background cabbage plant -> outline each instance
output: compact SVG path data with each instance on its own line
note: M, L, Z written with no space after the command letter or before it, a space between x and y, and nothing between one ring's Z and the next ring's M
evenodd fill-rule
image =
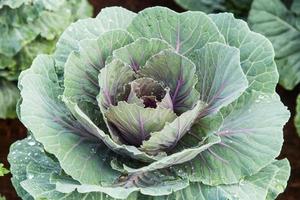
M244 17L246 18L252 2L254 0L175 0L176 3L185 9L189 10L198 11L202 11L207 13L218 12L231 12L240 17Z
M58 41L54 55L38 55L30 68L20 74L19 83L22 99L20 103L20 119L30 132L28 137L12 145L9 156L13 176L12 181L20 197L24 199L193 199L201 200L222 199L273 199L284 190L290 171L288 160L276 160L283 142L282 129L289 117L289 113L275 92L278 77L272 45L265 37L250 30L245 22L234 18L232 14L226 13L208 15L201 12L191 12L178 13L163 7L157 7L145 9L137 14L120 7L111 7L102 10L97 17L77 21L68 27Z
M92 9L86 0L33 0L0 0L0 31L1 35L0 40L0 118L14 118L16 115L15 111L16 107L15 106L19 98L19 93L15 83L21 71L29 67L33 59L40 53L52 53L55 47L56 42L59 36L70 23L82 17L89 17L92 13Z

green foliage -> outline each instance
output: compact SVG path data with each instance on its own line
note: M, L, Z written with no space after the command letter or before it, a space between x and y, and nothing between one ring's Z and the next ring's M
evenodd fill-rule
M189 10L198 11L202 11L207 13L218 12L231 12L240 17L247 17L247 14L250 8L252 1L253 0L175 0L176 4L177 3L185 9Z
M16 87L15 83L9 81L3 80L5 79L0 79L0 118L15 118L16 116L16 105L19 98L20 97L18 88Z
M274 59L274 51L270 42L260 34L252 32L244 21L235 19L232 14L227 13L208 15L201 12L192 12L178 13L163 7L148 8L137 14L119 7L111 7L102 10L96 18L80 20L69 26L58 40L54 55L38 55L30 68L22 72L19 78L19 86L22 98L20 105L20 119L33 135L12 145L9 157L13 177L12 181L20 197L24 199L139 199L195 199L200 200L223 199L273 199L284 190L290 171L288 160L276 160L283 142L282 129L289 117L289 113L274 91L279 78Z
M9 173L9 169L8 171L5 167L4 169L4 164L0 163L0 176L3 176Z
M0 112L0 118L14 118L16 113L12 109L18 98L17 89L11 89L13 83L8 83L4 84L4 82L17 80L20 72L28 68L31 64L33 59L40 53L52 53L55 47L58 38L65 28L72 22L80 18L91 16L91 8L85 0L78 0L74 1L66 0L55 0L50 2L46 0L38 0L34 1L26 0L5 0L0 2L0 30L1 34L0 43L0 71L1 93L9 94L7 99L0 98L0 103L1 107ZM11 92L7 92L6 90L12 90ZM3 89L9 84L8 88Z

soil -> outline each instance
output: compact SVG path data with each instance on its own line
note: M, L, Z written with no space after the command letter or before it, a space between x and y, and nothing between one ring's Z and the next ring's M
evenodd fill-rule
M291 117L287 124L285 125L284 130L284 142L281 154L280 154L279 158L288 158L291 165L291 175L288 184L287 188L284 193L283 193L277 198L280 200L300 200L300 138L297 134L294 124L295 109L296 103L296 98L299 93L300 95L300 85L292 91L287 91L280 87L277 88L277 92L278 92L280 96L282 101L288 108L291 112Z
M0 120L0 163L3 163L6 168L9 168L9 165L7 161L7 157L9 150L10 145L17 140L19 140L26 137L26 130L24 126L17 120ZM17 196L15 191L10 181L11 174L9 174L2 177L0 177L0 197L2 195L6 197L6 200L15 200L19 199Z
M296 200L300 199L300 139L297 134L293 123L293 119L295 112L295 103L297 95L300 93L300 87L298 87L292 91L287 91L278 86L277 90L280 95L283 102L288 107L292 114L291 118L284 128L284 135L285 143L284 141L282 152L279 158L288 158L290 162L292 170L290 179L289 179L287 188L284 193L279 196L277 200ZM90 0L95 9L94 14L97 14L102 8L110 6L121 6L136 12L142 10L147 7L156 6L165 6L180 12L183 11L179 6L175 4L173 0L108 0ZM7 160L6 160L10 144L11 144L15 141L26 137L26 128L17 120L0 120L0 162L9 167ZM7 200L17 200L18 198L13 187L12 186L10 180L10 175L4 177L0 177L0 194L6 197Z

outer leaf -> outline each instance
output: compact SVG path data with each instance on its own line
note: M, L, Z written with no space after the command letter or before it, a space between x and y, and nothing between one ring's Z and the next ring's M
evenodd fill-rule
M121 138L129 144L136 146L140 146L144 140L149 139L151 133L154 132L159 131L163 129L166 123L171 122L177 117L170 109L156 108L147 108L141 107L135 104L129 104L125 102L119 102L117 106L110 107L108 111L105 114L107 120L115 126L120 131L119 136Z
M61 168L57 160L49 157L42 147L43 146L31 137L31 136L23 140L17 142L11 146L10 154L8 158L11 165L13 176L12 181L20 197L25 200L38 199L61 200L65 200L84 199L88 200L105 198L106 199L111 200L114 199L109 197L103 193L95 193L81 194L77 192L73 192L68 194L62 193L56 190L56 183L60 180L64 180L70 182L77 182L61 174ZM136 199L133 195L128 200Z
M177 152L182 151L182 150L193 146L198 145L198 143L203 141L207 136L212 135L217 131L219 130L223 122L223 117L219 111L218 113L206 116L200 119L196 120L188 133L188 134L183 135L185 136L180 140L180 143L176 146L172 152Z
M103 192L114 198L121 199L126 199L130 200L131 199L129 195L135 192L139 192L143 194L152 196L167 195L180 190L188 186L188 181L180 179L175 179L168 175L161 174L160 172L150 172L146 173L140 173L134 174L128 177L120 184L113 187L105 187L97 185L85 185L71 184L67 182L58 182L56 189L64 193L70 193L76 189L79 193L88 194L92 192ZM142 200L145 198L137 198Z
M251 93L242 95L237 101L222 109L221 111L223 122L220 129L214 133L221 137L221 142L211 147L203 152L190 163L190 165L182 166L182 170L186 171L189 175L191 181L201 181L205 184L212 185L237 183L241 178L255 174L259 170L271 162L279 154L283 142L282 129L289 117L289 113L280 101L279 97L274 94L270 95L252 91ZM193 129L193 133L197 135L197 130Z
M79 20L68 27L62 35L58 42L56 51L55 52L55 60L58 67L58 70L62 71L65 63L69 55L73 51L77 51L79 48L79 41L86 39L95 39L104 33L111 30L120 29L126 29L128 25L136 14L132 12L120 7L109 7L111 8L106 8L101 11L97 17L98 18Z
M131 67L134 71L138 71L141 67L143 67L148 59L155 54L156 54L165 49L171 48L168 43L162 40L156 39L139 38L131 44L128 45L122 48L115 50L113 53L114 58L120 59L121 60L127 64L131 66Z
M20 183L28 178L27 176L26 169L27 165L32 162L32 158L33 158L44 152L43 148L41 146L37 145L35 140L31 137L28 137L28 138L21 141L18 141L13 144L10 148L10 152L8 156L8 160L10 164L10 170L13 176L11 180L13 185L16 190L17 194L24 200L33 200L33 198L20 184ZM50 165L54 162L50 161L48 165L52 166ZM49 160L44 158L43 161L47 160ZM34 147L33 149L33 145L35 145ZM52 171L55 171L55 167L54 170Z
M207 43L202 49L194 51L192 55L192 59L196 66L196 73L198 77L198 82L196 88L200 94L200 100L206 103L207 106L200 115L205 116L210 113L215 113L221 108L227 105L237 99L246 89L248 85L247 79L243 72L241 68L240 61L240 53L238 49L223 44L217 43Z
M226 185L210 186L199 183L193 183L185 189L164 197L154 197L153 200L178 199L201 200L227 199L232 200L242 199L243 200L264 200L275 199L278 193L274 194L271 199L268 193L267 197L267 194L272 187L275 180L280 188L282 188L277 192L282 192L282 190L285 186L288 178L288 177L284 175L288 172L289 173L290 168L287 160L283 160L279 161L276 161L268 165L262 169L257 173L242 180L238 183L230 185ZM284 187L280 187L279 185L283 185Z
M232 14L226 13L221 13L219 14L209 15L215 23L225 38L227 44L240 49L240 60L242 68L248 80L248 91L252 90L261 91L269 93L273 93L278 82L278 74L274 60L274 51L272 45L266 38L259 34L251 31L250 30L246 22L234 18Z
M253 30L263 34L271 41L275 50L276 54L275 60L277 64L280 76L280 84L287 89L293 89L300 81L300 27L296 25L300 23L300 18L295 17L284 5L280 0L274 0L271 5L268 0L254 0L251 11L249 17L249 22Z
M12 166L14 178L20 178L17 183L21 182L21 186L27 191L36 199L46 198L50 200L91 199L115 199L104 194L106 193L118 199L122 199L133 200L138 198L134 191L140 191L144 194L153 195L166 195L184 188L188 186L187 180L181 179L179 177L173 176L169 173L166 175L162 172L159 171L148 173L135 174L127 177L123 177L123 180L119 180L117 184L110 186L92 185L80 184L64 174L61 169L57 160L49 157L41 145L32 138L30 137L18 142L12 146L9 160ZM78 192L73 190L78 189ZM32 199L31 197L27 199Z
M148 8L142 11L134 18L132 22L128 28L128 31L133 34L134 38L144 37L149 38L158 38L168 42L177 52L183 55L187 55L194 50L202 47L208 42L213 42L215 41L224 42L224 39L213 22L204 13L198 12L193 12L177 13L167 8L161 7L157 7L153 8Z
M291 168L287 159L283 159L285 160L280 160L271 164L277 167L277 172L273 178L271 183L270 184L266 200L271 200L276 199L277 196L284 191L287 185L287 182L290 176Z
M150 152L167 151L173 148L190 129L197 118L201 109L203 109L205 105L201 102L199 100L195 107L191 110L185 112L178 117L173 121L171 123L167 123L161 130L154 132L152 132L150 138L146 141L144 141L141 147L144 151Z
M100 182L113 182L119 174L110 168L110 158L112 158L111 152L100 140L87 140L86 136L92 135L86 131L72 116L65 106L58 97L62 94L63 90L59 84L57 75L55 74L54 61L50 56L42 55L35 59L31 68L25 71L20 75L19 86L21 90L22 102L20 106L21 120L28 129L31 130L36 139L43 144L45 149L56 156L65 172L70 175L75 179L83 183L96 184ZM98 169L96 172L95 167Z
M140 71L141 76L149 77L153 79L163 83L166 87L170 88L170 93L173 104L174 111L180 114L194 107L199 97L199 93L194 88L197 82L197 78L195 75L195 65L191 61L184 57L171 50L164 50L150 58L145 65Z
M19 98L20 97L18 88L13 83L3 80L0 79L0 118L5 118L3 119L10 118L15 118L16 116L16 104Z

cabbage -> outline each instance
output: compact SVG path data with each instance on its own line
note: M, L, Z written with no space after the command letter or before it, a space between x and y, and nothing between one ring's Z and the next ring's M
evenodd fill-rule
M284 190L290 171L288 160L275 160L280 152L283 141L282 129L290 115L275 91L279 76L274 59L274 51L270 42L263 36L250 30L245 22L234 18L232 14L227 13L208 15L201 12L192 11L178 13L163 7L148 8L136 14L121 7L110 7L102 10L97 17L77 21L67 28L57 42L56 49L53 55L40 55L35 58L31 67L21 73L18 85L21 91L20 119L30 132L30 136L12 145L9 156L13 176L12 181L19 195L24 199L193 199L201 200L222 199L273 199Z
M69 0L54 0L50 1L46 0L2 0L0 3L0 30L1 34L0 41L0 118L16 118L15 107L16 103L19 97L19 93L15 83L21 71L30 67L33 59L40 53L49 53L53 52L57 40L59 36L70 23L80 18L91 16L91 9L86 0L77 0L73 1Z

